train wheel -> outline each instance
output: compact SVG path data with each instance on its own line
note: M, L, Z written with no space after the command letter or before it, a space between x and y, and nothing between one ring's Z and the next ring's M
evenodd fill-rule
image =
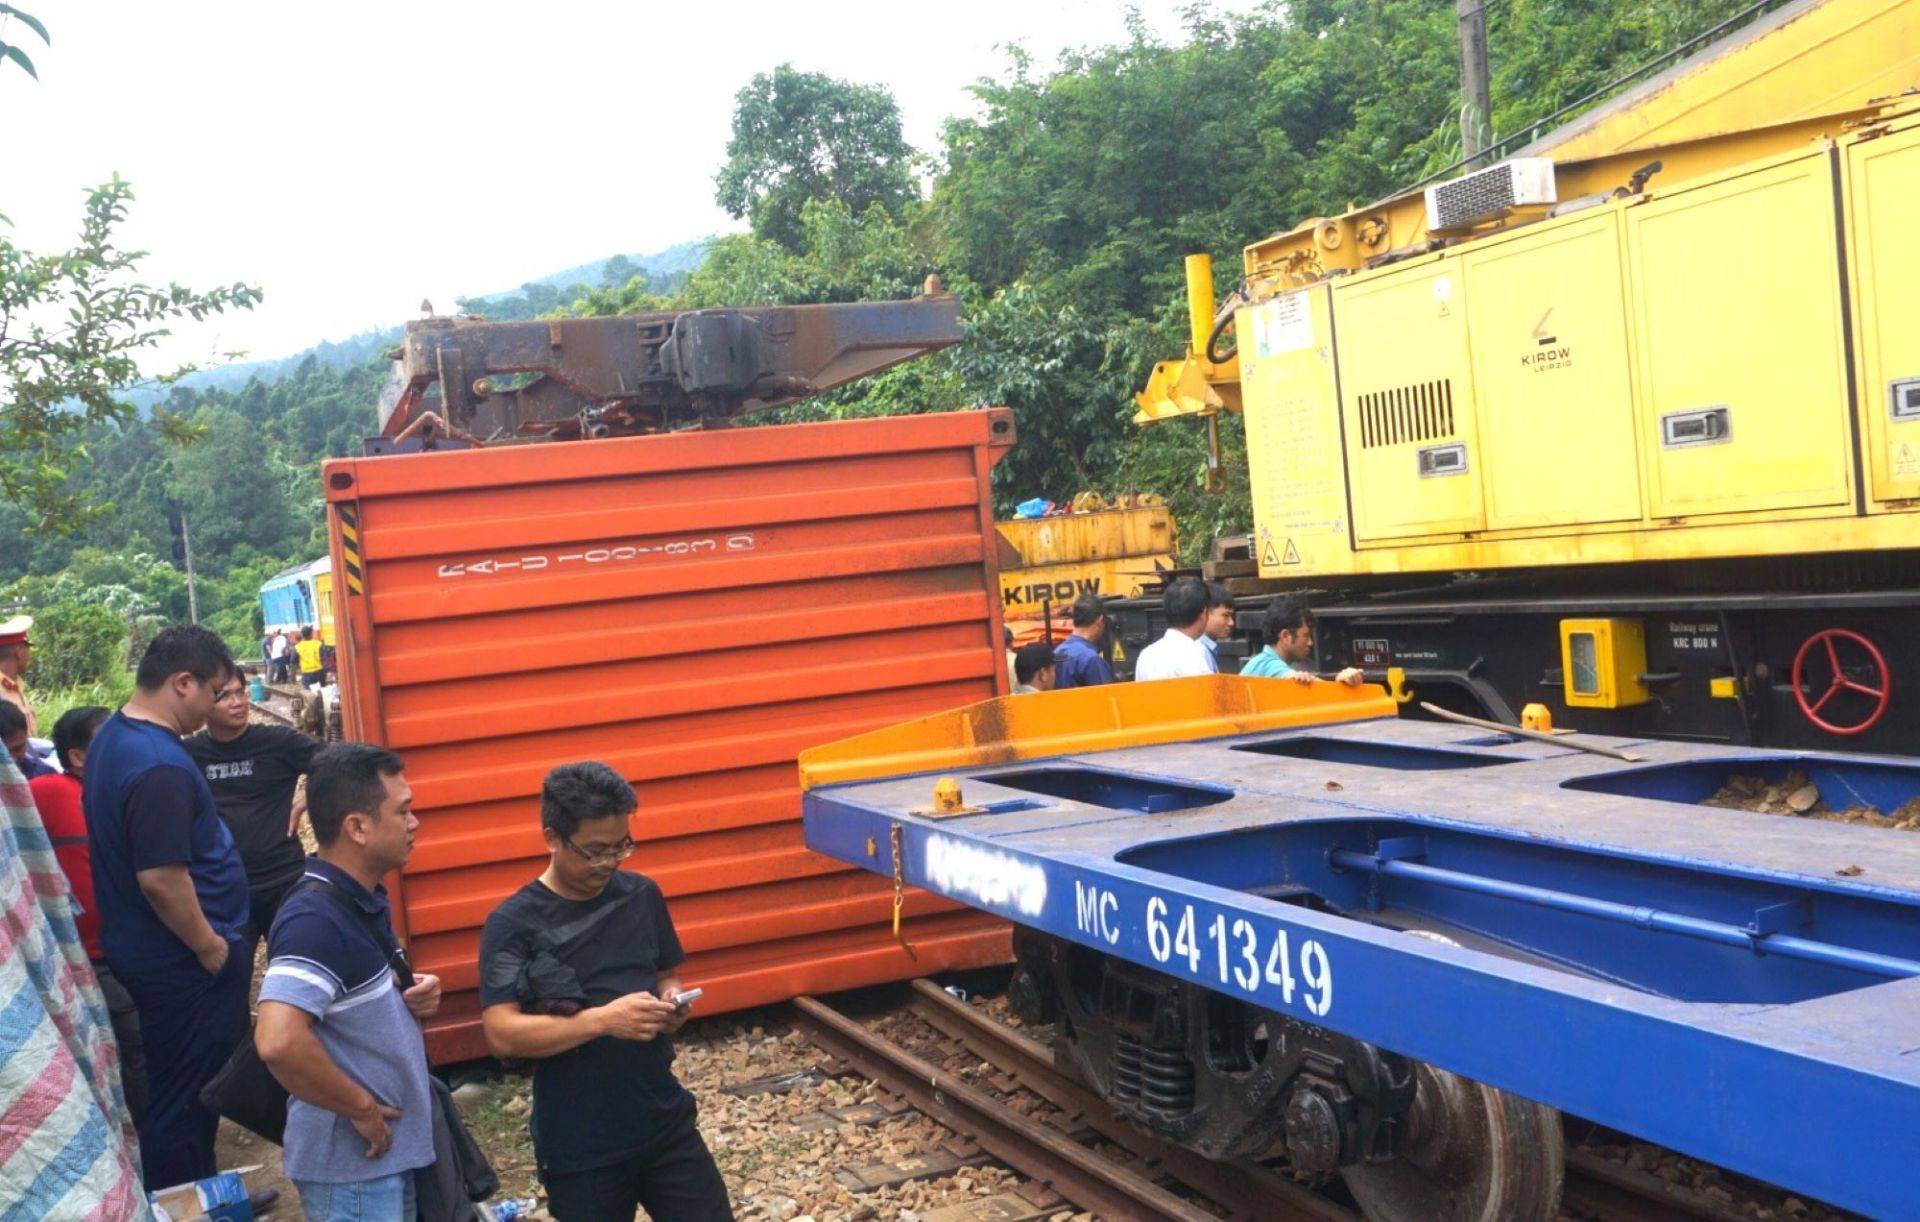
M1370 1222L1525 1222L1552 1219L1558 1211L1565 1168L1559 1112L1551 1108L1422 1063L1416 1068L1417 1084L1403 1156L1390 1162L1350 1166L1341 1172L1349 1189Z

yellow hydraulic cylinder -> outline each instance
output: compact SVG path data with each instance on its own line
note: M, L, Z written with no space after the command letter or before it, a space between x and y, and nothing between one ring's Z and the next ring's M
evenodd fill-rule
M1208 360L1207 349L1214 318L1214 291L1210 255L1202 253L1187 256L1185 262L1190 328L1190 354L1204 362Z

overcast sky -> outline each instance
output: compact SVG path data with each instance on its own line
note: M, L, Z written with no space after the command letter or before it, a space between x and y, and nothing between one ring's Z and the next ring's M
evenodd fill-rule
M77 228L84 189L118 171L138 196L122 244L152 252L143 275L202 287L244 279L266 290L259 309L181 333L168 358L200 360L228 348L266 359L414 316L423 296L449 311L455 296L491 292L620 251L648 251L739 226L713 205L713 175L724 157L735 90L781 62L891 89L901 107L909 141L932 151L943 118L971 110L970 83L1005 70L1004 44L1019 42L1047 63L1062 48L1122 40L1126 6L1109 0L983 0L931 5L845 0L709 3L340 2L319 6L213 0L177 5L130 0L20 0L50 28L51 47L13 21L0 36L30 50L40 81L0 68L0 125L8 144L0 172L0 212L13 220L12 240L35 252L65 248ZM1172 41L1181 33L1175 0L1137 0L1147 22Z

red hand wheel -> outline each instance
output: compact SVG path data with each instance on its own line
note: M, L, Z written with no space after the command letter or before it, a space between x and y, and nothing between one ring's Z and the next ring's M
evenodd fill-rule
M1864 732L1879 721L1888 707L1891 689L1888 666L1882 653L1867 637L1849 630L1834 628L1816 632L1803 643L1794 657L1791 672L1793 694L1800 711L1817 727L1835 735L1852 735ZM1820 715L1822 709L1843 690L1875 699L1874 707L1864 719L1850 725L1834 724ZM1830 669L1830 676L1824 690L1810 703L1803 684L1804 665L1817 646L1823 646ZM1850 642L1864 652L1874 674L1874 685L1864 684L1849 678L1842 664L1838 645L1840 641Z

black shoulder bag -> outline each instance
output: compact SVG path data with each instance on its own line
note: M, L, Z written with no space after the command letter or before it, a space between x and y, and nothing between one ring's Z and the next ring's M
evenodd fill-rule
M289 1095L258 1055L251 1028L220 1070L200 1092L201 1104L278 1146L283 1144ZM378 946L405 989L413 986L414 976L403 952L387 943L374 919L331 881L309 875L290 889L287 899L304 891L322 891L352 915Z

